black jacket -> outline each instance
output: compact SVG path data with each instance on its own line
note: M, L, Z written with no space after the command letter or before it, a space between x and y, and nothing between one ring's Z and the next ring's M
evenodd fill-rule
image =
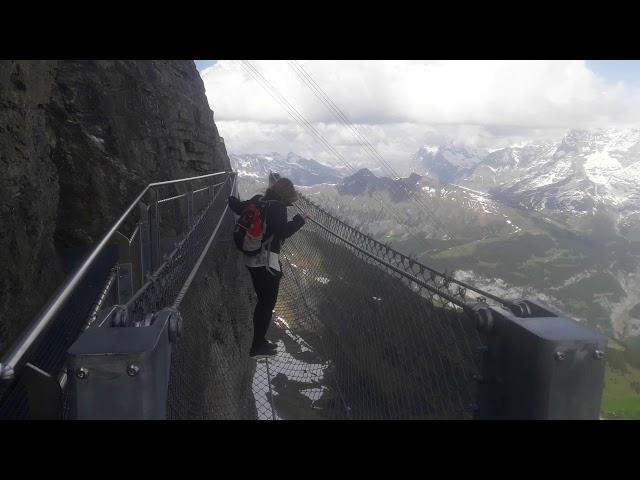
M268 201L266 217L266 222L267 226L264 238L268 239L273 233L274 237L271 244L271 251L275 253L280 253L281 246L286 238L290 237L300 229L305 223L304 219L301 215L296 214L291 221L287 221L287 208L285 204L279 200L266 194L261 200ZM233 196L229 197L228 202L229 206L234 213L240 215L242 211L249 203L257 201L262 195L256 195L250 199L242 202L237 198Z

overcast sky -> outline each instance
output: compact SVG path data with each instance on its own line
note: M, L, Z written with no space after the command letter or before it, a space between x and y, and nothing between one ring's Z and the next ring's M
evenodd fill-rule
M407 159L421 146L450 141L488 148L496 148L532 139L559 139L567 129L640 126L640 61L298 61L304 68L386 159L399 162ZM220 132L230 153L293 152L335 164L336 159L291 118L284 110L236 61L196 61ZM251 61L255 68L347 158L355 160L367 157L355 138L302 82L286 61Z

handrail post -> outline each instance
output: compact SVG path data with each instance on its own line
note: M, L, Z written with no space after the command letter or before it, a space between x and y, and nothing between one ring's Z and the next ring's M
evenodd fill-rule
M162 258L160 250L160 213L158 203L158 194L156 189L152 189L154 198L150 206L150 214L149 218L150 232L151 258L151 264L152 272L156 271L162 262Z
M118 248L118 260L116 277L117 281L117 290L118 304L125 304L133 294L134 290L133 279L133 272L129 239L117 231L114 237L114 242Z
M134 238L130 242L129 248L130 254L130 261L132 265L132 286L134 292L142 286L144 282L142 281L143 277L141 267L141 256L139 222L134 231Z
M149 206L141 201L139 205L140 214L139 231L139 237L141 278L141 283L144 284L144 281L151 272L151 246L149 220Z
M194 196L193 191L189 191L186 193L187 209L187 217L188 227L189 229L193 226L194 222Z
M141 227L146 223L148 228L148 208L142 201L149 190L160 186L181 184L195 180L201 180L229 174L225 170L200 176L150 183L143 190L129 205L126 209L103 236L91 252L60 287L37 316L29 325L24 332L12 345L6 354L0 358L0 381L13 382L18 374L33 347L49 328L54 320L76 289L98 257L112 240L114 234L119 229L134 210L138 208L141 214ZM150 235L143 232L143 228L139 228L139 238L141 257L140 262L142 269L140 283L144 283L145 274L150 272L151 266L149 248L145 248L145 239L147 239L146 247L150 247Z

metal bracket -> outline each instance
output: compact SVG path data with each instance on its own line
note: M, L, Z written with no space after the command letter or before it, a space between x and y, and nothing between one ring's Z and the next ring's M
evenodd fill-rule
M486 303L477 303L472 307L472 311L476 314L477 329L484 333L489 333L494 325L494 318L493 314L491 310Z
M68 351L68 365L75 374L70 377L72 408L75 416L80 419L165 419L172 347L180 335L181 319L178 310L166 308L154 314L149 314L139 326L126 326L119 328L108 326L86 330ZM117 310L105 313L107 318L116 314Z
M133 294L134 283L133 278L133 266L131 260L131 250L128 238L117 231L114 235L114 242L118 248L117 282L118 304L124 304L130 299Z
M176 344L182 336L183 328L183 320L181 315L179 311L175 309L166 309L159 313L169 314L169 320L168 331L170 343Z
M119 264L117 272L117 281L118 303L121 304L126 304L133 294L133 269L131 263L124 264Z
M545 306L529 300L520 300L518 304L527 317L519 317L509 310L498 307L477 307L479 327L487 334L487 344L483 350L482 369L480 376L483 380L479 387L479 408L476 418L485 419L598 419L604 385L604 354L607 342L606 337L585 325L555 313Z
M15 375L15 373L14 369L9 366L0 363L0 380L13 379Z
M95 328L106 327L123 327L128 325L129 321L127 308L123 305L113 305L101 311L98 315L96 321L91 325Z

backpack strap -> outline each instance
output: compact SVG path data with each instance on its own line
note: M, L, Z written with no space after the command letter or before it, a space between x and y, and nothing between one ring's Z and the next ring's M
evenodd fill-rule
M267 264L265 267L269 273L273 276L277 276L283 273L277 270L275 274L274 271L270 266L269 262L271 253L271 248L272 242L276 235L272 233L269 237L264 243L264 245L267 249ZM287 206L278 200L266 200L265 217L265 223L267 216L267 211L270 204L277 203ZM265 224L265 234L266 232L266 222ZM280 241L283 243L283 240Z
M268 239L263 242L263 246L267 246L267 262L268 264L268 260L271 253L271 245L273 240L275 236L276 235L272 233L269 237ZM265 206L264 221L263 230L266 235L267 227L267 223L268 211L270 203L270 201L265 201L266 205ZM267 264L267 269L269 269L268 265Z
M265 244L268 244L267 257L266 255L267 261L266 268L269 273L274 276L278 276L278 274L273 272L271 267L270 266L271 245L274 236L273 233Z

